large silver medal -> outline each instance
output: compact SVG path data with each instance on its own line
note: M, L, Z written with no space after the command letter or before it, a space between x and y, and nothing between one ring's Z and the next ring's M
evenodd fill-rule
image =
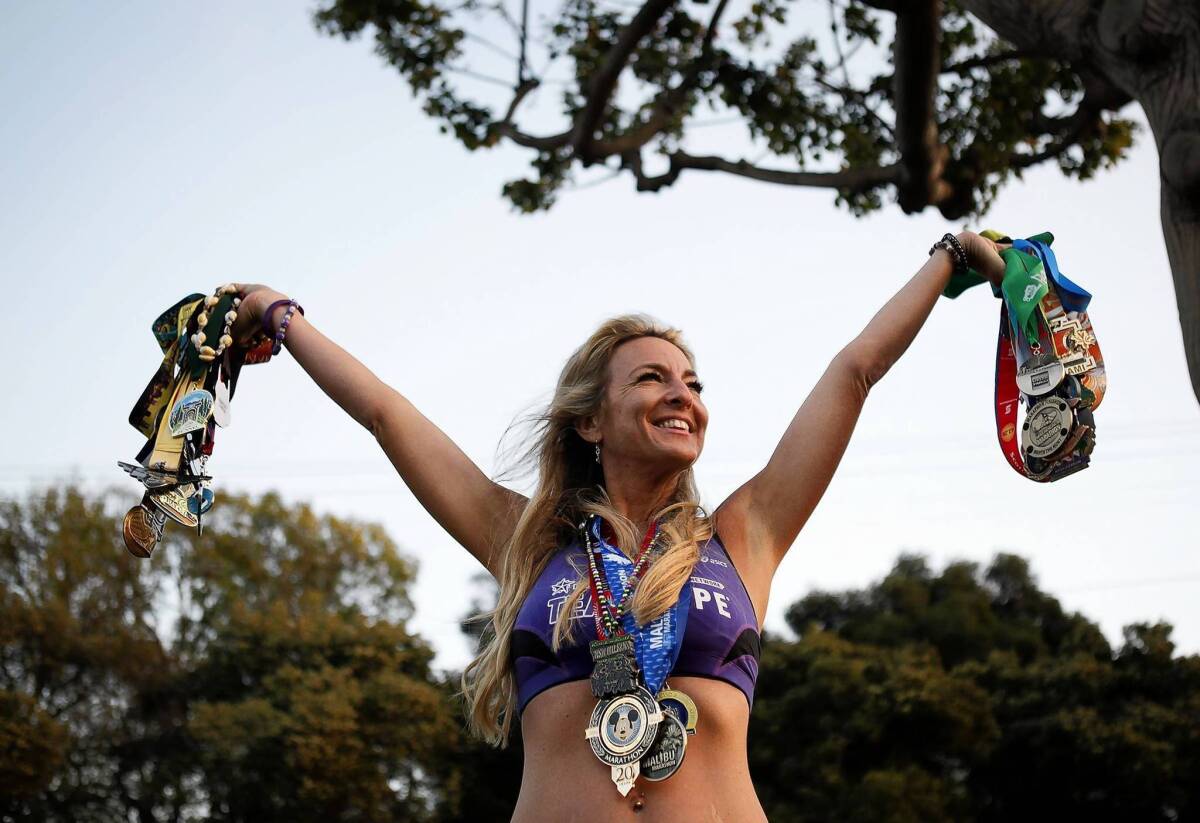
M598 759L611 767L612 779L622 795L627 795L640 773L640 760L655 744L658 728L663 719L663 714L653 696L642 686L632 692L601 700L596 705L585 733L593 752Z
M1062 397L1052 396L1039 401L1030 408L1023 425L1022 438L1022 447L1026 456L1042 459L1047 458L1054 454L1065 444L1075 425L1074 416L1071 408Z
M1038 396L1048 393L1058 386L1067 374L1063 364L1053 354L1034 354L1017 370L1016 381L1019 389L1027 395Z

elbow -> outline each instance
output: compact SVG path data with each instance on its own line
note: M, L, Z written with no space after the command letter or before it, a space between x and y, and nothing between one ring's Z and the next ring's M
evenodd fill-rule
M398 395L396 391L383 384L380 391L376 392L372 398L371 402L367 404L358 422L366 428L376 440L380 439L387 423L389 412L393 405L390 395Z
M891 364L881 355L859 341L855 341L839 352L834 362L839 368L855 385L865 397L873 386L880 381L890 368Z

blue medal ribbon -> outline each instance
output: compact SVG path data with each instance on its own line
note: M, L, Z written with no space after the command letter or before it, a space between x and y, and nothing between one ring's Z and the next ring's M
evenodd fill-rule
M657 695L675 664L681 649L689 611L687 599L688 583L685 582L676 603L657 618L639 627L631 611L622 616L622 629L634 639L636 658L647 688L651 694ZM623 552L607 543L600 534L600 521L597 517L592 525L593 536L600 548L604 574L616 606L620 605L621 594L635 564Z

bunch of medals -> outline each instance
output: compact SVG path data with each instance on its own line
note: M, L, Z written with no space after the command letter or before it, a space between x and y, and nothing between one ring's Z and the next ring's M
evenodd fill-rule
M154 322L151 329L164 355L161 363L130 413L129 423L148 439L133 463L118 462L118 466L143 484L146 491L140 503L129 510L123 519L123 538L129 553L148 559L161 539L167 519L203 533L202 517L213 505L212 477L207 473L217 427L230 424L230 402L242 364L264 363L271 358L272 340L263 336L247 348L234 349L231 334L241 300L237 286L230 284L216 289L214 295L192 294L167 309ZM216 347L205 344L216 340Z
M666 677L678 655L686 622L688 604L684 597L654 622L664 641L651 648L648 635L651 624L638 628L629 609L634 591L648 567L664 549L656 524L649 530L630 570L628 559L600 539L600 519L593 516L580 526L587 553L597 638L590 646L594 666L590 684L597 701L584 735L597 759L610 767L612 780L623 797L629 793L639 776L651 781L663 781L677 772L683 761L689 734L694 734L699 713L693 700L685 693L666 687ZM615 578L624 581L619 598L609 583Z
M1019 473L1037 482L1052 482L1087 467L1096 441L1095 411L1103 399L1107 383L1103 359L1087 311L1092 295L1062 274L1050 245L1054 238L1049 232L1013 241L994 233L983 233L992 239L1013 244L1000 253L1007 266L1001 285L993 291L1003 300L997 349L995 393L997 437L1008 463ZM1027 405L1017 447L1017 405Z

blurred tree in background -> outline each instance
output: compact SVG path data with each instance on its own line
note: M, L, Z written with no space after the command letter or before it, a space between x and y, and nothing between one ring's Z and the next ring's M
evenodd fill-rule
M120 498L88 499L71 488L0 505L0 816L6 819L85 821L205 819L259 821L347 820L382 821L430 819L435 807L453 806L461 725L447 690L430 674L431 649L405 627L412 610L406 592L415 571L380 527L315 514L305 505L286 507L271 493L257 500L227 495L213 511L202 539L172 525L151 562L141 562L125 554L120 535Z
M1167 624L1128 626L1123 646L1114 653L1096 625L1079 615L1065 613L1056 599L1039 590L1024 559L1002 553L985 571L970 563L954 563L935 575L920 557L902 557L885 580L863 591L811 594L789 608L786 619L799 641L767 641L751 725L750 758L756 786L773 823L835 820L885 822L1060 820L1116 821L1195 820L1200 812L1200 657L1175 657Z
M412 609L405 592L416 572L380 527L315 514L305 505L285 506L276 495L221 498L201 538L171 526L151 562L136 561L123 551L119 515L129 501L113 494L91 498L70 487L0 504L0 821L501 821L510 817L520 783L521 740L500 751L466 738L455 673L440 679L429 670L433 652L405 628ZM862 591L811 594L790 608L787 618L798 639L768 638L750 730L750 760L755 783L771 821L828 821L1195 820L1200 779L1200 658L1175 656L1168 625L1133 625L1115 652L1095 625L1038 589L1023 559L1001 554L986 570L961 562L934 574L919 557L903 557L886 579Z

